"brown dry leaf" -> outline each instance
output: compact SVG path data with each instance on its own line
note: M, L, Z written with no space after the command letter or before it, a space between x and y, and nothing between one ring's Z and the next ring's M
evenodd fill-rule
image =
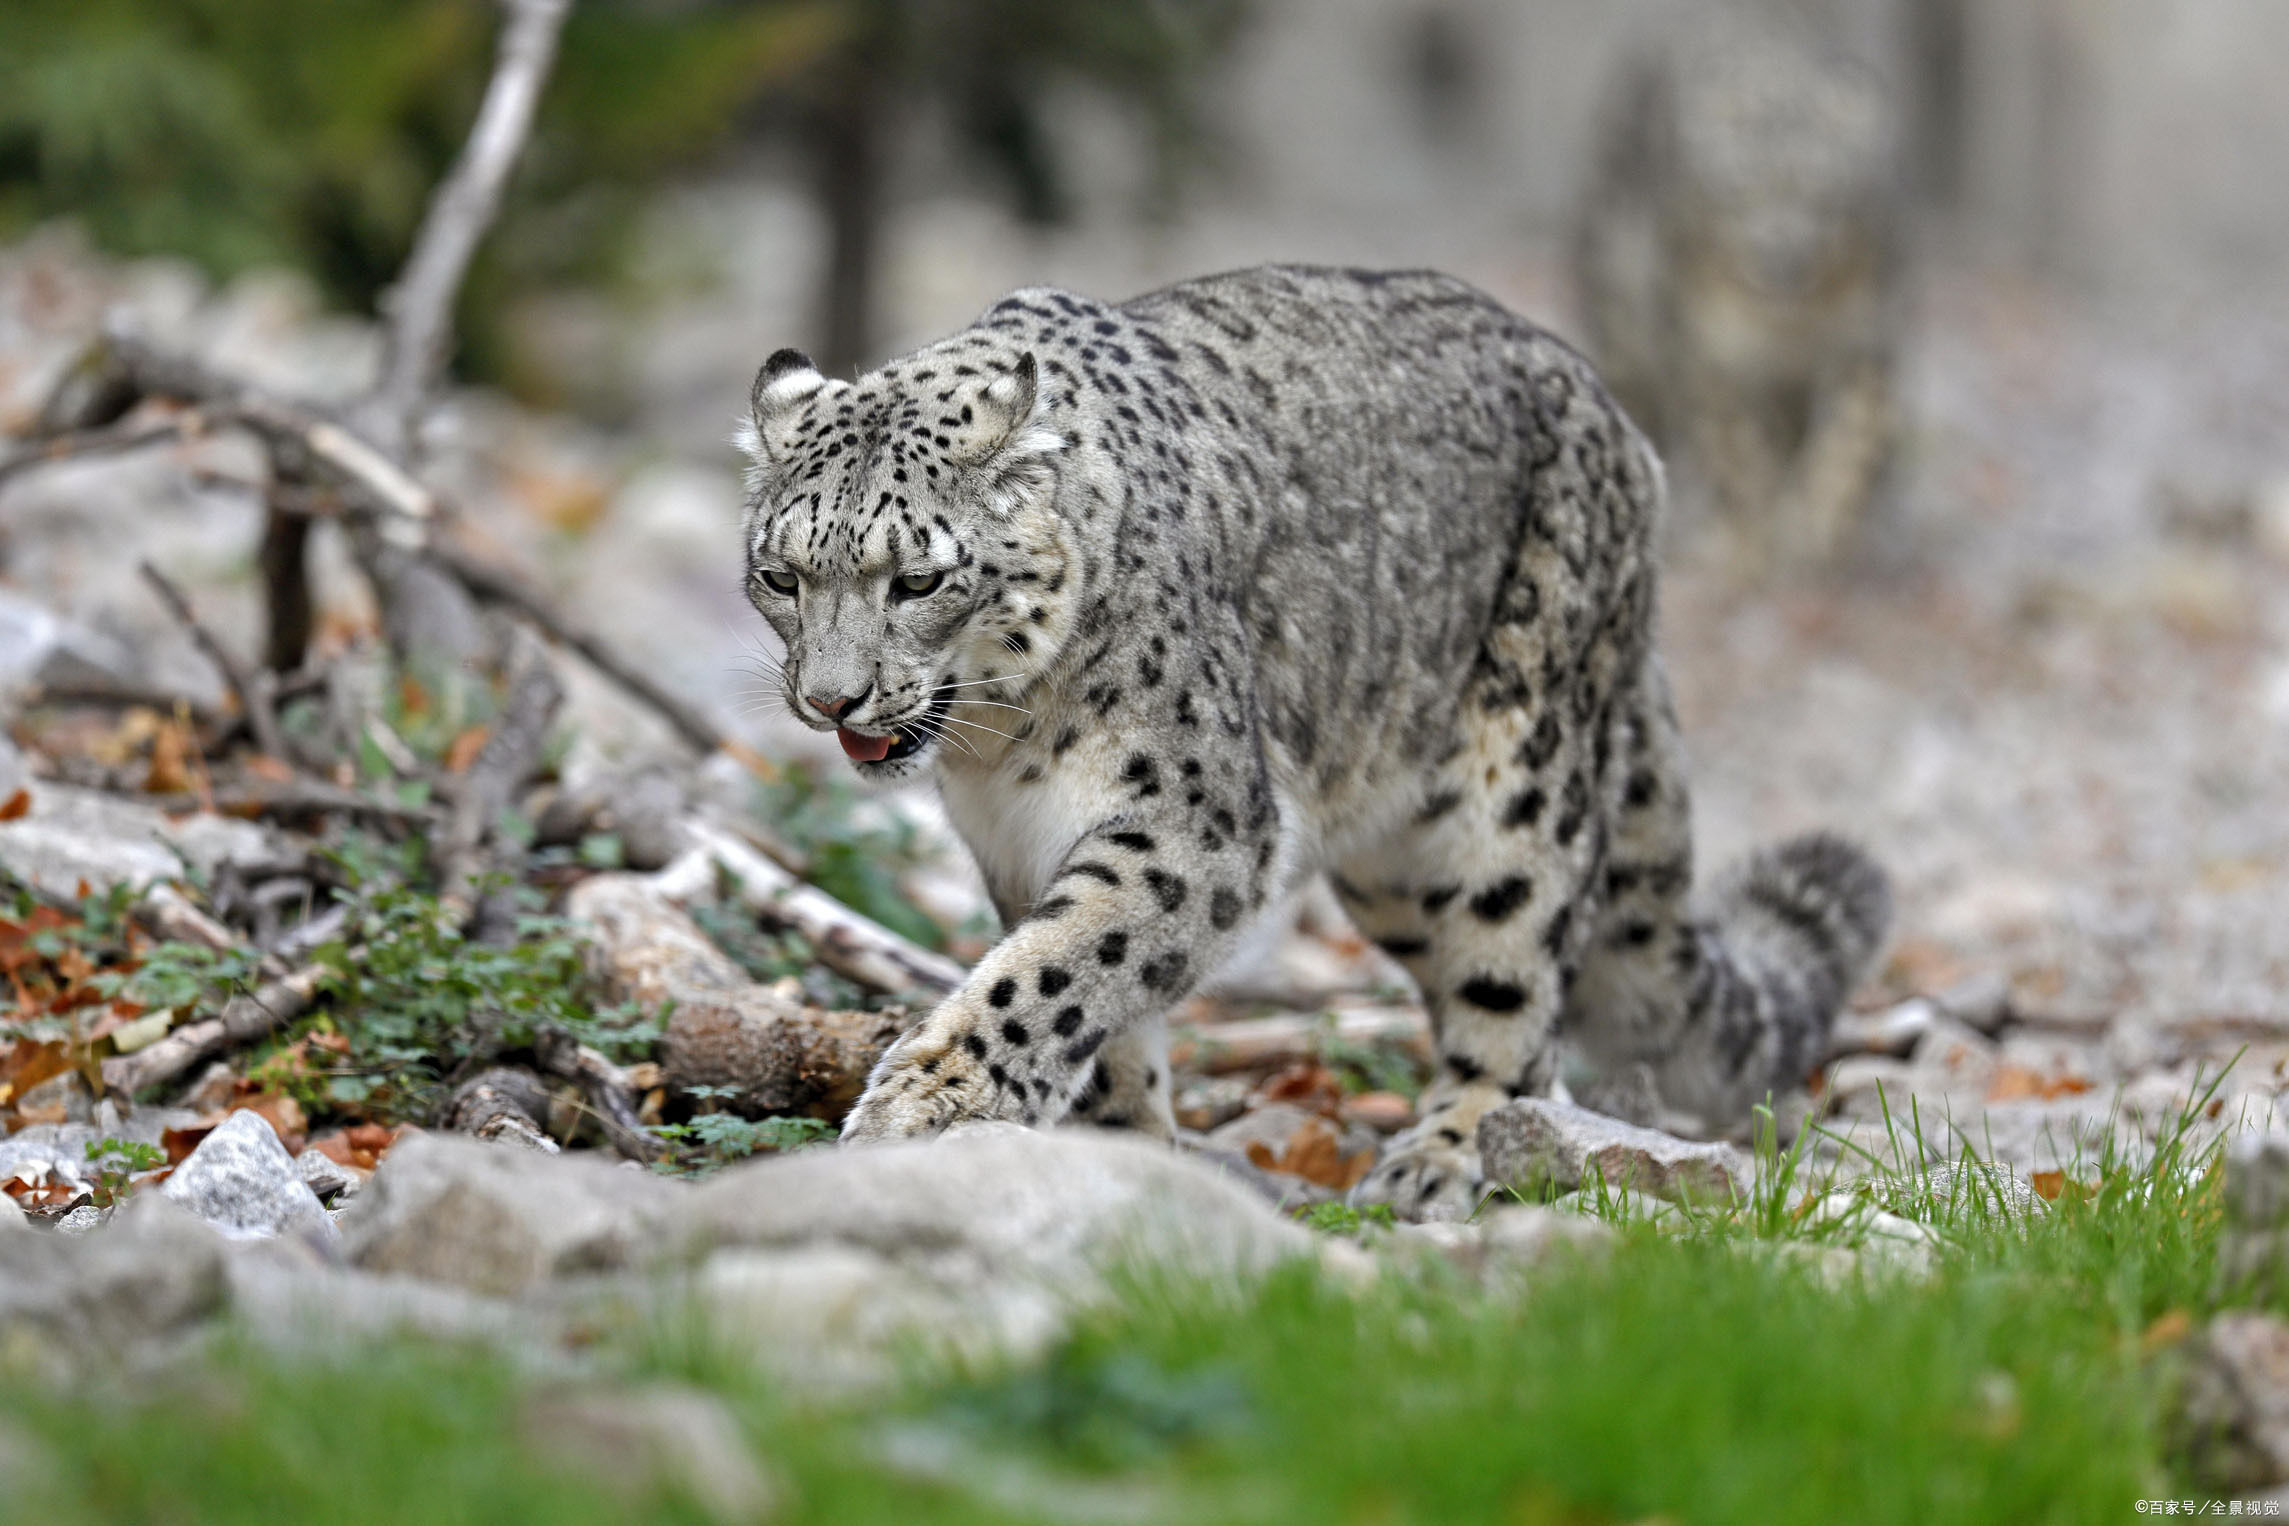
M339 1165L366 1170L375 1169L399 1136L399 1130L376 1124L362 1124L321 1136L307 1146Z
M153 736L150 761L143 788L149 793L172 794L190 792L194 783L190 764L191 748L185 729L172 722L162 725Z
M1262 1102L1284 1102L1303 1107L1331 1117L1336 1114L1346 1096L1339 1078L1327 1066L1313 1062L1304 1062L1287 1067L1264 1082L1257 1090L1257 1098Z
M31 795L27 788L18 787L0 806L0 821L13 821L27 816L31 808Z
M475 762L487 740L488 728L483 725L473 725L463 730L454 737L446 749L444 765L449 773L464 774Z
M0 1054L0 1109L8 1108L28 1091L46 1081L76 1068L76 1062L68 1046L59 1042L19 1038L8 1050Z
M303 1147L307 1132L307 1118L299 1102L291 1096L283 1093L270 1093L245 1097L234 1101L229 1108L229 1112L252 1111L267 1121L291 1153L299 1152Z
M1376 1152L1368 1149L1348 1158L1342 1156L1336 1131L1328 1124L1315 1118L1298 1129L1277 1157L1262 1141L1251 1141L1247 1148L1248 1159L1262 1169L1295 1176L1335 1190L1347 1190L1363 1178L1373 1164Z
M283 760L264 753L255 753L243 758L242 765L247 773L271 783L286 784L294 783L298 777L293 767Z
M2048 1076L2031 1068L2006 1062L1998 1067L1987 1089L1987 1101L2000 1101L2027 1099L2048 1100L2063 1096L2084 1094L2092 1089L2089 1080L2075 1076Z
M170 1166L178 1165L191 1154L215 1127L215 1123L210 1122L191 1127L166 1129L162 1132L160 1143L166 1154Z

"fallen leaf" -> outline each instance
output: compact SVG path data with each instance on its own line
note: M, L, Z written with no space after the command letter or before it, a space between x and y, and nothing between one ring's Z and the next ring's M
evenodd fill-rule
M185 729L173 723L160 725L153 737L150 764L144 782L146 792L161 794L188 793L194 786L190 765L190 748Z
M307 1118L299 1102L288 1094L273 1092L250 1096L234 1101L228 1111L248 1111L264 1118L292 1154L303 1148L307 1130Z
M203 1123L195 1126L165 1129L161 1135L160 1144L167 1156L170 1166L178 1165L191 1154L215 1127L215 1123Z
M370 1171L376 1168L400 1134L400 1130L374 1124L362 1124L320 1136L307 1145L338 1165Z
M1346 1097L1340 1080L1330 1068L1315 1062L1304 1062L1287 1067L1264 1082L1257 1090L1256 1097L1260 1103L1284 1102L1303 1107L1331 1117L1335 1115Z
M266 781L281 784L293 784L298 777L293 767L285 761L267 754L255 753L242 759L242 766L246 772Z
M459 732L450 742L445 752L444 765L447 771L454 774L464 774L475 762L482 750L488 737L488 728L483 725L472 725Z
M1998 1066L1991 1080L1986 1094L1989 1101L2028 1099L2048 1100L2063 1096L2084 1094L2093 1088L2086 1078L2071 1075L2052 1077L2031 1068L2006 1062Z
M1249 1141L1246 1152L1250 1161L1261 1169L1299 1177L1336 1190L1347 1190L1363 1178L1372 1166L1377 1152L1369 1148L1347 1158L1341 1154L1337 1133L1332 1126L1316 1118L1300 1126L1277 1157L1263 1141Z
M10 821L20 819L29 813L31 806L31 796L28 789L19 787L0 806L0 821Z

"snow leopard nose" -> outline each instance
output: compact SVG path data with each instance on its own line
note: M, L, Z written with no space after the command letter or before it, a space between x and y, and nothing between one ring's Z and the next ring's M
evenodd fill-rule
M807 703L831 719L840 719L864 700L871 691L871 683L857 694L830 698L816 694L806 694L805 699Z

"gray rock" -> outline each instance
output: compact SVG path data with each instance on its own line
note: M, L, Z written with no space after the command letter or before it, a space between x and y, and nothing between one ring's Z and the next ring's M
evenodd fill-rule
M35 600L0 590L0 688L15 689L31 684L85 688L134 687L142 682L145 668L136 654L116 638L66 618Z
M99 890L123 883L140 885L182 878L187 864L204 875L228 864L254 865L277 860L283 853L269 832L253 823L199 812L176 820L149 806L114 795L41 781L32 787L30 811L16 820L0 823L0 867L53 897L75 898L82 882Z
M169 1199L186 1208L231 1239L266 1238L287 1233L314 1233L331 1239L333 1224L268 1122L249 1109L229 1114L167 1178L160 1190Z
M76 1187L91 1185L85 1146L99 1136L91 1125L78 1123L33 1124L0 1141L0 1182L22 1176L34 1182L49 1174Z
M2219 1315L2192 1342L2176 1423L2178 1447L2192 1477L2206 1488L2224 1493L2249 1491L2289 1482L2289 1324L2268 1313L2232 1312Z
M755 1522L773 1515L778 1493L757 1463L735 1420L719 1398L696 1389L654 1384L643 1388L539 1396L527 1405L520 1423L527 1447L556 1468L590 1477L608 1492L636 1505L665 1493L681 1494L718 1522Z
M28 1231L29 1227L24 1213L11 1196L0 1191L0 1236Z
M661 1220L683 1190L680 1183L648 1172L623 1172L605 1160L581 1154L551 1155L449 1135L421 1134L399 1140L353 1202L342 1227L348 1259L367 1270L400 1273L488 1294L513 1295L560 1274L627 1267L658 1234Z
M25 1355L67 1374L85 1361L136 1357L225 1308L224 1242L198 1219L158 1194L145 1193L130 1201L102 1234L70 1236L26 1233L0 1235L0 1349Z
M2020 1218L2047 1211L2049 1206L2027 1181L2004 1163L1964 1157L1933 1164L1919 1171L1920 1184L1908 1190L1920 1198L1927 1192L1930 1204L1941 1209L1968 1208L1973 1215L1997 1212Z
M1913 1083L1919 1092L1942 1094L1976 1103L1983 1100L2001 1058L1997 1045L1989 1038L1963 1022L1938 1015L1915 1046L1912 1057L1916 1073Z
M358 1175L315 1149L306 1149L294 1159L300 1180L321 1201L353 1195L360 1184Z
M734 1167L691 1193L669 1220L662 1255L695 1268L692 1287L720 1340L741 1340L773 1365L819 1380L861 1380L884 1373L891 1348L912 1341L967 1353L1034 1350L1061 1331L1073 1310L1106 1297L1113 1268L1238 1283L1289 1257L1315 1254L1313 1237L1244 1188L1162 1145L1079 1130L1033 1131L1005 1123L961 1126L937 1140L793 1154Z
M1496 1210L1471 1223L1436 1222L1401 1224L1383 1241L1393 1250L1428 1249L1466 1270L1483 1275L1538 1268L1568 1256L1603 1255L1619 1238L1610 1226L1581 1214L1547 1207L1518 1205Z
M1487 1113L1480 1119L1477 1141L1487 1181L1534 1194L1553 1186L1564 1192L1600 1178L1610 1188L1675 1201L1722 1201L1745 1196L1753 1176L1747 1160L1736 1148L1720 1143L1697 1143L1627 1124L1568 1104L1540 1098L1519 1098Z
M326 1263L283 1240L234 1246L225 1266L230 1314L253 1339L275 1349L293 1351L344 1349L405 1336L488 1345L526 1362L546 1362L564 1332L553 1308L526 1307L430 1282Z
M1845 1012L1837 1017L1830 1033L1829 1052L1833 1055L1878 1055L1903 1057L1912 1052L1928 1032L1939 1011L1933 1002L1920 998L1913 998L1876 1013Z

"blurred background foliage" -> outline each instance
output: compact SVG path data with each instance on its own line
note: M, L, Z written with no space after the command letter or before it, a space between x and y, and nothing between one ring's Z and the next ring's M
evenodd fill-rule
M576 10L504 225L463 294L464 372L498 377L496 297L537 284L606 281L618 266L641 199L669 180L746 149L782 149L800 158L829 216L831 249L818 299L821 360L848 368L870 339L885 187L899 172L897 122L917 108L942 113L953 144L1033 221L1055 221L1066 208L1065 171L1038 114L1042 91L1061 77L1086 78L1137 109L1151 129L1164 189L1172 192L1202 143L1192 80L1236 35L1243 0L586 0ZM102 245L120 253L185 255L219 278L265 264L302 269L337 303L368 311L408 248L428 192L457 152L488 74L497 9L487 0L0 0L0 241L54 216L76 217Z

